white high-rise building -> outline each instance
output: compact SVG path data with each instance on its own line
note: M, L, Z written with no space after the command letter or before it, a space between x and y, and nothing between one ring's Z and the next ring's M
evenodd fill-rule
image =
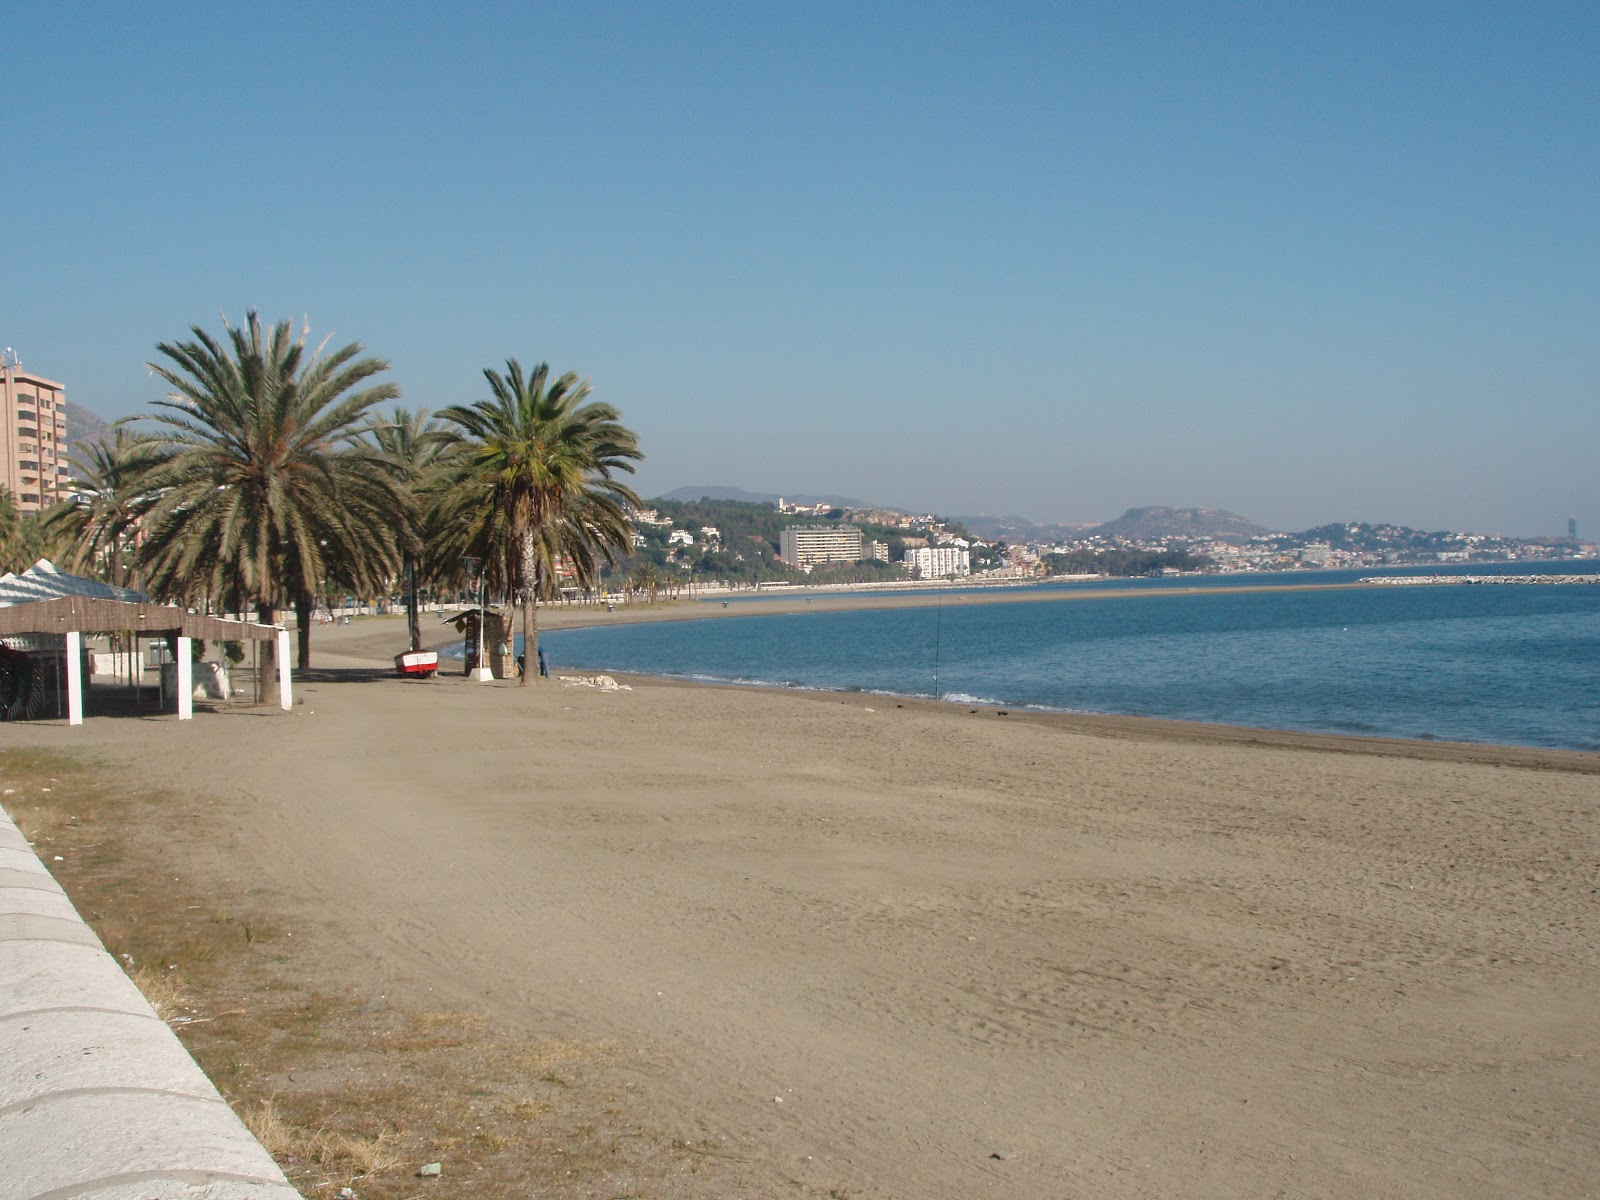
M797 526L788 526L780 532L780 559L803 570L822 563L835 562L855 563L863 557L863 542L860 528L850 525Z
M952 576L965 577L971 575L969 550L963 546L939 546L935 547L909 548L905 551L904 560L906 566L916 572L919 578L924 580L944 578Z

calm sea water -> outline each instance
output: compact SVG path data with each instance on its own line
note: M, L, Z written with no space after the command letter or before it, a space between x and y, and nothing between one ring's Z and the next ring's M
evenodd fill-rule
M1144 596L1095 599L1092 585L1072 600L749 617L558 631L540 637L552 664L724 682L907 695L1013 707L1159 717L1284 729L1600 750L1600 587L1579 585L1393 587L1340 591L1177 594L1153 580ZM1276 578L1289 582L1311 582L1301 574ZM1592 562L1565 568L1593 572Z

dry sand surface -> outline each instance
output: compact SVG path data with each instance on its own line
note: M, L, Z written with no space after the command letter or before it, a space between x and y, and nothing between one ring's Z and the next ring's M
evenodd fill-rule
M1209 731L1128 721L1098 723L870 698L633 683L632 691L395 679L378 670L404 636L390 621L317 632L318 671L289 715L256 710L7 729L6 738L99 757L215 796L223 835L190 850L217 879L270 881L288 921L360 956L391 993L447 999L574 1038L612 1039L638 1051L640 1099L664 1131L747 1158L717 1195L881 1197L1567 1197L1600 1191L1600 756L1454 750Z

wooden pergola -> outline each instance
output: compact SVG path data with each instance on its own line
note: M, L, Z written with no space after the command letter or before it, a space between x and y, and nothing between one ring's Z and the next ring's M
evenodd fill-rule
M144 601L134 601L79 595L63 595L55 598L32 600L0 607L0 637L34 634L65 635L68 714L70 725L83 724L82 638L85 633L119 633L131 631L138 637L176 637L178 719L191 719L193 706L192 640L276 642L280 704L286 710L292 706L289 639L286 628L226 619Z

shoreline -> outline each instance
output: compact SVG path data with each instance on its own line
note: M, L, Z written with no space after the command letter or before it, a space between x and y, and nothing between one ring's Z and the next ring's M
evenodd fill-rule
M885 693L803 688L608 672L622 684L665 688L703 688L790 696L832 702L862 702L866 708L913 708L959 716L991 716L1018 724L1029 724L1108 739L1141 740L1216 746L1257 746L1265 748L1541 770L1600 776L1600 752L1540 747L1324 733L1150 717L1021 708Z
M1600 775L1600 752L1562 748L1331 733L1182 720L1170 718L1052 710L874 692L804 688L605 671L630 684L676 688L700 688L870 702L878 700L887 705L922 706L959 715L1006 713L1005 720L1033 723L1108 738L1147 739L1217 745L1248 745L1439 762L1459 762ZM667 621L863 610L886 605L897 608L922 607L939 601L921 596L869 599L859 596L835 596L830 604L814 604L799 596L764 603L758 613L717 607L713 612L693 611L703 602L669 601L622 606L610 614L598 605L540 611L540 632ZM404 616L364 617L359 625L319 627L313 641L313 664L323 652L350 659L349 665L389 664L404 638ZM1351 589L1382 585L1326 584L1322 585L1267 585L1248 588L1163 589L1159 591L1095 592L1093 597L1164 596L1260 591ZM438 650L455 645L457 635L429 637L429 626L424 625L424 648ZM957 603L997 603L1009 598L982 596L945 598ZM1033 596L1035 602L1084 598L1082 592ZM379 635L372 625L387 622L399 636ZM604 670L575 665L563 669L590 671ZM518 687L513 680L490 686ZM558 612L564 620L546 620Z

